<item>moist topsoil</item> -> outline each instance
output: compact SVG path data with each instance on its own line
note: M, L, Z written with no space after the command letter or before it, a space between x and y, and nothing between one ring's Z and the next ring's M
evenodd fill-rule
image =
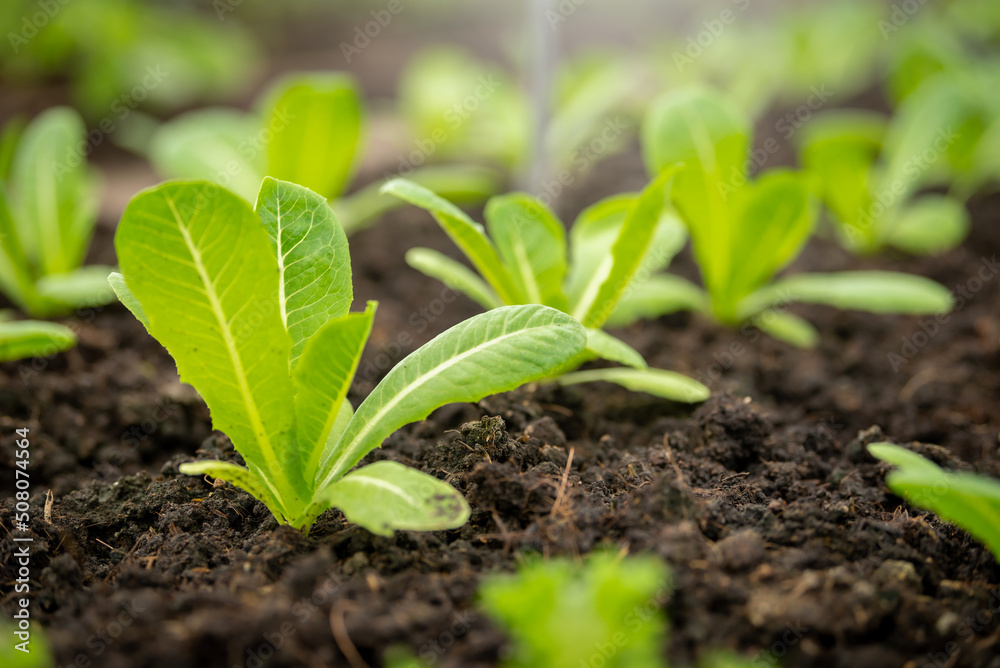
M276 524L264 506L239 489L178 473L179 464L199 458L239 459L227 438L211 430L209 412L192 388L179 384L172 360L129 314L117 306L80 312L67 321L79 329L80 347L59 356L0 366L0 422L5 489L12 489L15 428L31 429L31 609L62 666L273 666L381 665L387 647L404 644L436 666L495 666L509 649L507 638L475 605L476 588L487 574L514 569L527 555L580 557L599 548L657 554L672 568L671 594L660 602L672 625L662 651L672 665L691 666L704 651L730 648L767 666L1000 666L1000 565L968 534L908 505L885 488L886 466L867 455L865 444L884 439L907 444L945 467L1000 476L998 391L1000 198L982 197L973 202L974 231L960 248L926 260L893 255L859 261L823 239L814 239L791 271L879 268L918 272L955 290L960 307L945 320L842 312L820 307L790 307L817 325L822 341L814 350L797 350L750 329L732 332L698 316L679 313L618 332L654 365L690 374L710 384L715 395L701 406L677 404L604 384L560 388L538 384L472 404L450 405L395 434L365 460L395 459L446 480L464 493L473 511L468 525L454 531L376 537L332 510L307 535ZM352 238L356 305L379 299L376 327L350 396L356 406L395 362L438 333L478 311L472 303L406 267L402 254L414 244L456 253L424 212L404 209ZM607 161L579 188L589 199L564 206L567 215L641 176L625 158ZM17 607L12 531L13 493L3 501L0 558L4 616ZM685 250L670 270L696 279L696 268ZM96 259L113 262L107 231L98 236Z

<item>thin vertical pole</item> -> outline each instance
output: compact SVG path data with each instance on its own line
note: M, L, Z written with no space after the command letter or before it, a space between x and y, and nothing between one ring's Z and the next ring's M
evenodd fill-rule
M547 18L547 12L551 11L555 0L526 0L525 32L529 45L529 53L525 63L525 79L528 83L532 108L531 146L528 162L524 167L522 177L522 190L540 195L543 183L549 175L548 155L546 149L546 138L550 121L553 92L553 75L556 59L556 35Z

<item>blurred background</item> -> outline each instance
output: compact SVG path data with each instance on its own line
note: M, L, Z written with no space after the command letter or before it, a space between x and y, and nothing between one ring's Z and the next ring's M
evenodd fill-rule
M720 87L758 121L757 147L770 146L769 166L795 163L794 132L821 108L847 106L891 112L933 73L955 72L1000 84L994 51L1000 31L1000 4L993 0L925 0L796 2L772 0L662 1L649 0L528 0L500 3L477 0L378 0L371 2L221 0L6 0L0 7L0 121L8 128L56 105L69 105L79 111L87 131L86 156L102 173L101 224L113 224L133 193L166 177L188 175L171 149L191 139L170 123L206 106L253 110L282 75L304 71L345 72L363 92L364 115L349 191L424 163L460 163L491 167L502 184L530 190L556 201L585 184L584 174L601 162L636 150L640 117L651 99L674 86L699 82ZM981 87L983 112L970 120L981 136L989 130L999 95L987 85ZM566 168L572 176L559 188L551 178ZM972 190L995 179L977 174ZM212 147L202 145L202 159L212 161ZM642 167L635 167L636 183L641 186Z

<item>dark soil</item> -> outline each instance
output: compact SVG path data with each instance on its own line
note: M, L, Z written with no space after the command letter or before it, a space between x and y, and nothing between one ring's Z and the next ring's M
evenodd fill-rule
M673 626L665 652L676 665L692 665L704 650L729 648L759 660L758 665L871 667L1000 666L1000 565L968 535L901 502L884 487L885 468L863 449L872 440L937 443L913 446L945 466L999 475L1000 377L997 268L989 269L1000 246L1000 198L974 202L975 230L963 247L933 259L889 257L860 261L816 239L793 269L893 268L921 273L969 293L963 306L928 336L918 318L874 316L794 306L818 326L823 340L815 350L796 350L751 331L729 331L691 315L671 316L621 332L654 364L704 378L717 392L704 406L677 405L610 386L529 387L471 405L450 406L396 434L368 459L399 459L447 480L465 493L474 513L462 530L380 538L350 524L336 511L323 516L308 537L276 524L263 506L234 488L178 474L178 464L199 457L235 457L227 438L211 432L208 411L192 389L179 384L170 358L120 306L76 315L82 345L53 359L0 366L4 483L12 478L14 428L31 428L32 533L31 601L62 666L340 666L354 649L375 667L391 644L405 644L438 666L493 666L505 651L505 637L475 606L475 591L485 574L514 568L523 554L581 555L605 546L659 554L674 570L676 590L664 606ZM379 299L377 325L351 397L359 402L395 362L440 331L477 312L473 305L405 267L401 255L416 243L454 252L426 214L409 209L352 238L356 300ZM635 155L612 159L578 187L586 196L562 214L643 180ZM4 611L14 611L14 543L6 532L0 540ZM684 254L672 270L695 278L693 262ZM9 531L13 500L6 493L1 522ZM41 512L48 489L55 495L49 518ZM107 233L97 241L99 255L110 253Z

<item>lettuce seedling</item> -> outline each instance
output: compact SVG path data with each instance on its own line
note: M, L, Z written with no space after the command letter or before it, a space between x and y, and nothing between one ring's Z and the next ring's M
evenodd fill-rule
M636 98L644 85L636 64L614 54L594 53L567 61L556 70L549 103L552 112L544 132L543 146L534 146L532 104L519 84L502 71L477 59L475 55L460 48L435 46L416 55L402 75L399 96L399 111L408 125L416 147L431 145L427 159L480 159L513 170L526 168L534 151L542 151L537 159L557 170L565 168L577 174L590 168L593 164L627 146L634 135L638 115Z
M34 317L52 317L68 313L76 308L99 306L115 298L105 283L110 267L82 266L97 218L96 176L79 149L85 141L85 128L77 113L68 108L53 108L43 113L25 127L15 122L9 123L0 136L0 290L21 310ZM11 321L9 314L0 319L0 359L6 360L45 355L72 347L76 340L71 330L58 324L32 321Z
M43 357L75 347L77 339L73 331L62 325L50 322L29 320L13 321L9 311L0 311L0 362L36 357Z
M265 178L254 210L246 201L212 182L173 182L142 192L131 200L114 239L123 272L110 278L121 300L174 357L182 380L196 387L211 409L214 426L228 435L247 467L219 460L182 464L181 472L223 478L262 501L281 523L307 529L320 513L333 506L373 533L388 534L397 529L434 530L461 526L470 514L463 497L447 483L392 461L379 461L352 472L361 459L401 426L422 419L446 402L471 401L544 377L579 353L585 342L584 330L571 317L539 305L496 310L456 325L401 361L354 411L346 395L372 326L376 304L371 301L364 313L348 313L352 298L351 270L346 235L324 198L298 185Z
M298 73L281 79L257 101L256 110L248 113L233 109L213 108L189 112L161 126L154 134L148 153L158 171L172 178L207 179L228 187L251 202L264 175L303 185L332 201L344 228L349 234L370 224L392 206L393 200L379 196L377 183L346 197L342 196L358 165L364 118L363 101L354 79L343 73ZM436 167L414 170L411 177L430 186L443 189L460 199L477 200L496 191L496 181L489 170Z
M429 211L479 273L435 251L424 248L411 249L405 258L411 266L465 294L488 310L512 304L541 304L567 312L587 328L587 349L557 374L559 383L570 384L603 380L678 401L693 402L706 400L710 390L693 379L670 371L649 368L642 356L622 341L600 329L615 314L619 325L636 319L639 312L618 310L623 297L635 289L643 276L666 265L685 241L684 229L674 217L662 214L668 175L651 183L642 194L619 196L600 203L583 212L574 226L569 257L563 225L541 201L520 192L491 198L485 212L487 231L453 204L414 183L402 179L388 182L382 190ZM598 369L569 373L595 357L625 364L625 368Z
M945 251L959 244L969 231L969 218L962 201L949 195L916 193L922 185L945 180L938 176L949 152L960 143L959 122L963 112L959 98L946 90L931 86L909 98L890 121L872 112L834 111L815 117L803 131L802 162L832 217L838 235L845 247L855 253L871 254L890 246L915 254L929 254Z
M481 606L505 628L513 643L512 651L504 665L514 668L575 668L593 665L595 657L601 657L601 665L611 668L657 668L664 665L660 652L667 632L667 621L661 606L672 592L672 578L662 562L656 557L624 557L613 553L601 552L593 555L582 565L563 559L530 562L521 567L516 575L496 575L485 580L478 592Z
M974 474L946 471L922 456L902 447L887 443L878 443L867 446L873 456L898 468L887 475L887 484L894 493L903 497L916 507L928 510L964 529L987 546L1000 563L1000 481Z
M776 274L799 254L813 232L817 210L808 179L799 173L781 169L769 170L753 182L746 174L751 131L748 123L719 95L703 89L688 89L667 94L651 107L643 128L643 148L649 172L656 174L682 165L671 183L670 199L687 227L707 292L704 310L725 325L738 326L748 321L775 337L798 346L812 346L819 337L812 325L782 308L792 302L816 303L880 313L926 314L950 310L952 295L942 286L926 278L894 272L868 271L799 274L775 279ZM650 302L646 315L652 317L677 309L677 300L665 293L661 304ZM698 290L692 284L686 284L685 291Z

